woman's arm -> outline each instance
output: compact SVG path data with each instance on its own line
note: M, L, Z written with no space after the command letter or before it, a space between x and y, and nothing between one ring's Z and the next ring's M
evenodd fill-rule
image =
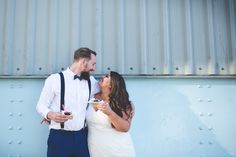
M105 114L108 115L109 118L111 122L115 129L122 132L126 132L129 131L131 125L131 121L134 113L133 105L131 109L126 112L129 114L127 115L123 112L123 117L121 117L114 112L110 107L108 103L104 103L102 104L97 106L97 108ZM132 116L127 116L129 115L130 115Z

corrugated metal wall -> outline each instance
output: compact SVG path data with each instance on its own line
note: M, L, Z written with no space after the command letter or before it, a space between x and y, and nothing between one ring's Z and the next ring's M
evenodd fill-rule
M97 51L98 55L97 68L96 74L104 73L108 70L116 70L123 74L134 75L144 74L149 75L236 75L236 2L232 0L119 0L7 0L0 0L0 75L43 75L57 72L66 67L72 62L73 54L74 50L82 46L86 46Z

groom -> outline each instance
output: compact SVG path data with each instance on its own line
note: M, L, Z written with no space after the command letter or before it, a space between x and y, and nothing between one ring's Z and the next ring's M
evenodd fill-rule
M85 119L87 103L89 98L99 91L98 83L93 76L89 76L90 72L95 70L96 60L96 53L88 48L81 48L76 50L74 54L74 60L70 67L69 67L64 71L62 73L64 80L64 102L65 103L61 104L62 99L61 92L61 84L62 84L60 76L58 73L50 75L46 80L43 88L36 108L39 114L49 123L49 127L50 131L48 139L48 144L47 157L89 157L89 153L87 143L87 139L86 132L84 128ZM85 73L89 75L80 75Z

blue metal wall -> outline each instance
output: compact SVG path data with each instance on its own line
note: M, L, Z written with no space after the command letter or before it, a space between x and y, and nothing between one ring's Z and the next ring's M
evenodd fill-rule
M82 46L87 46L98 52L98 58L96 75L104 73L109 69L118 71L123 74L134 75L144 74L151 75L236 75L236 4L235 0L0 0L0 75L45 75L65 69L72 60L74 50Z
M145 78L140 79L134 78L126 78L127 86L130 96L136 107L136 112L131 129L131 133L135 146L137 157L236 157L236 124L235 119L236 103L236 80L232 79L182 78L157 78L159 79ZM41 118L36 112L35 107L45 79L0 79L0 93L1 107L2 111L0 115L1 122L0 147L0 157L45 157L46 153L48 129L46 125L40 125Z

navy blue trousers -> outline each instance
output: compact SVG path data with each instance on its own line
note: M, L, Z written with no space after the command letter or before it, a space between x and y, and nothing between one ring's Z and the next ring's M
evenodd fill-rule
M79 131L68 131L60 130L50 129L50 131L48 139L48 144L47 157L89 157L89 154L87 142L87 132L83 129Z

